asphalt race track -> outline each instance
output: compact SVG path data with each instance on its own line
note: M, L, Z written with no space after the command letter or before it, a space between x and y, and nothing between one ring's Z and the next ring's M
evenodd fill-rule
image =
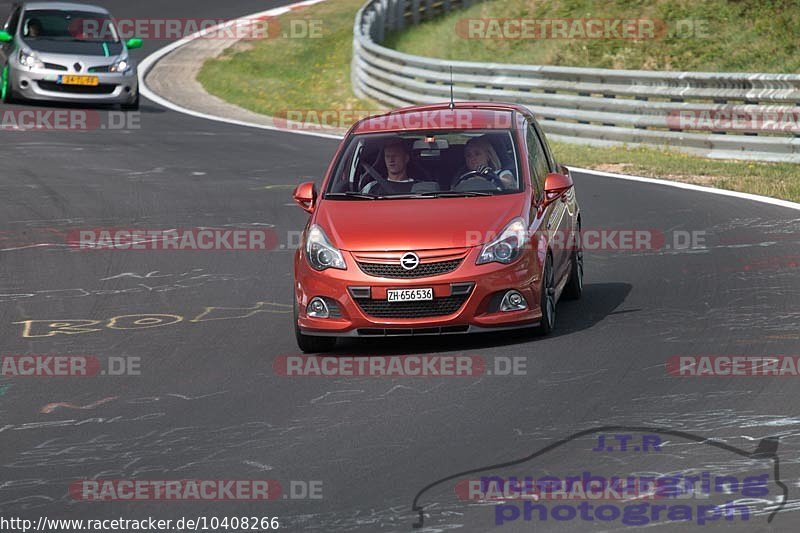
M523 333L425 339L349 341L340 344L340 355L457 354L480 356L490 365L501 357L524 357L526 375L435 378L292 378L275 375L272 362L279 356L298 355L291 324L292 252L286 246L307 218L291 201L291 190L304 176L321 177L337 144L335 140L238 127L185 116L144 101L140 128L116 131L0 133L0 334L2 354L92 354L101 359L140 357L141 375L86 378L0 378L0 510L3 516L65 518L278 516L284 529L299 531L412 531L414 496L426 485L452 474L519 458L575 432L599 426L648 426L689 432L750 450L764 437L779 436L780 477L789 489L789 501L769 525L765 515L703 526L748 531L797 531L800 521L793 512L800 487L800 390L792 377L678 378L666 374L665 361L675 355L797 355L800 344L800 218L797 211L743 199L576 173L585 229L647 229L666 236L663 248L641 251L587 250L584 299L559 304L556 332L543 340ZM291 481L322 482L322 499L280 497L277 501L83 502L70 497L69 485L78 479L275 479L288 491ZM272 227L283 245L270 252L84 251L67 247L62 234L77 229L105 227L129 228L260 227ZM274 7L281 3L249 0L220 1L104 2L117 17L234 17ZM426 530L492 531L493 510L450 501L427 507ZM562 531L624 529L620 522L549 522L541 524L516 521L500 531L542 529ZM674 453L675 469L717 469L737 461L729 453ZM595 453L559 453L544 462L550 472L584 471ZM49 335L51 322L96 321L89 332ZM701 232L705 246L674 250L676 232ZM178 315L159 327L135 328L132 315ZM166 42L150 42L136 55L140 60ZM661 524L666 531L692 529L691 524ZM619 464L639 459L618 453Z

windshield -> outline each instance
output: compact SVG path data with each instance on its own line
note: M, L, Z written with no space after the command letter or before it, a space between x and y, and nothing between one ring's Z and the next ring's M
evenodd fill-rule
M516 150L511 130L461 130L391 134L367 134L353 136L338 163L334 174L325 192L325 199L374 199L431 196L435 197L496 195L520 192L523 188L519 178Z
M44 40L53 41L99 42L119 43L119 37L113 22L108 15L95 12L64 10L28 10L25 14L21 28L21 34L24 39L36 41Z

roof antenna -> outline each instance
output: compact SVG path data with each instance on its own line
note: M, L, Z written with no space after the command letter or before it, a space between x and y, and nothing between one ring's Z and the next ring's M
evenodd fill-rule
M451 64L449 68L450 72L450 100L449 109L452 110L455 108L454 98L453 79L453 75L452 66Z

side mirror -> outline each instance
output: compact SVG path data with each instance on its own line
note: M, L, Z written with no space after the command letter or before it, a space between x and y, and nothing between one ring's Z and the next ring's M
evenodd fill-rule
M129 49L134 49L141 48L143 44L143 40L139 38L130 38L126 43L126 47Z
M575 185L568 171L565 173L550 173L546 176L545 183L545 205L551 203L559 198L562 198L567 191Z
M13 36L6 31L4 30L0 30L0 42L5 43L12 42L13 40Z
M301 208L310 213L314 210L317 193L314 182L304 182L296 187L293 193L293 199Z

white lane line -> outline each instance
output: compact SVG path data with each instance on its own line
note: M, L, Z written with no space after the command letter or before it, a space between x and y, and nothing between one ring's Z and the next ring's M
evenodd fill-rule
M800 203L747 193L703 186L692 184L647 177L627 175L569 166L570 169L581 173L588 173L596 176L613 178L669 186L689 190L733 197L753 201L775 205L782 207L796 210L800 210ZM798 165L798 173L800 173L800 165Z
M139 65L139 82L141 93L150 100L174 111L199 118L246 127L333 139L341 139L342 135L284 128L231 119L199 112L175 104L161 97L148 88L145 82L145 76L158 60L178 48L202 36L207 32L215 32L223 28L255 18L278 16L292 10L320 3L327 0L307 0L297 3L246 16L203 30L172 43L147 56ZM653 178L620 174L575 167L569 167L578 172L599 176L661 185L726 196L774 205L800 211L800 204L764 196Z
M160 96L151 90L145 83L145 78L150 69L162 58L171 52L199 38L208 33L213 33L231 26L253 19L278 16L293 10L320 3L327 0L306 0L291 5L275 8L236 19L202 30L172 43L156 51L145 58L139 65L139 84L141 94L150 100L171 110L199 118L230 124L267 130L279 131L332 139L341 139L342 135L300 130L289 130L280 127L254 123L203 113L180 106Z

